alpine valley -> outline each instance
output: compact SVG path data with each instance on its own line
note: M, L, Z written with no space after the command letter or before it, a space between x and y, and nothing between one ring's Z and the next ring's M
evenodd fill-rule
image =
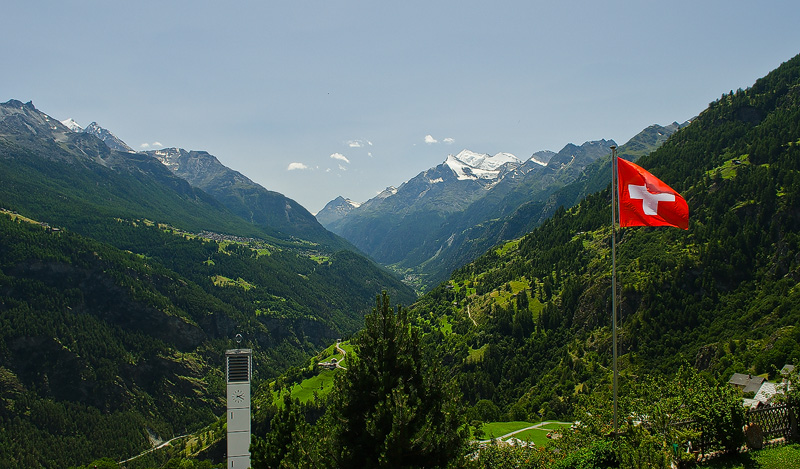
M0 383L0 460L4 467L63 467L85 463L103 455L120 461L160 441L210 425L224 412L223 354L238 333L254 351L257 379L272 378L334 340L359 330L375 296L385 289L407 304L415 299L413 291L339 237L328 232L300 205L278 193L270 192L225 167L208 153L174 151L188 158L161 161L146 153L136 153L97 124L73 130L27 103L13 100L0 104ZM202 175L191 171L199 166L206 170Z
M800 139L800 56L796 56L745 90L726 92L652 151L628 141L624 154L683 194L690 207L690 229L634 227L617 232L617 266L619 290L619 395L624 434L611 435L612 375L611 195L608 162L598 155L573 182L553 191L546 200L559 204L549 210L542 201L516 210L534 217L512 223L539 225L521 237L496 245L457 270L406 309L391 310L379 301L365 328L354 338L354 360L347 352L347 366L316 400L300 394L297 384L310 376L325 378L311 362L257 391L262 406L255 416L254 459L266 467L335 465L356 460L366 465L380 456L409 467L421 457L438 465L437 455L448 454L464 467L489 468L671 467L691 439L696 443L700 433L682 435L671 424L710 415L702 439L719 427L722 436L743 445L743 394L727 383L733 373L752 374L780 383L782 367L800 362ZM366 204L345 211L345 199L332 205L342 222L375 206L393 203L398 218L415 197L396 198L406 190L424 200L433 191L443 207L428 219L431 225L470 204L465 191L450 199L437 191L446 184L468 184L491 193L501 184L500 174L514 166L544 167L535 161L519 164L507 155L491 156L464 152ZM470 445L460 454L452 448L459 432L447 420L451 402L459 402L462 423L477 439L488 423L537 422L541 420L579 420L557 440L532 447L492 444L479 451ZM418 417L430 415L433 399L440 405L439 420ZM401 251L387 250L384 261L400 259ZM387 356L387 342L406 353ZM667 427L657 427L654 412L667 419ZM287 397L277 406L272 391ZM503 164L478 167L480 159ZM686 450L688 467L698 458ZM338 353L331 347L316 359ZM788 401L796 407L797 387ZM430 430L449 425L450 433ZM365 237L362 246L371 246L373 238ZM369 226L365 216L353 219ZM553 215L537 219L547 209Z
M471 261L498 243L520 237L550 217L559 206L572 207L588 194L603 188L609 181L610 146L617 144L612 140L585 142L580 147L570 143L557 153L550 151L536 152L524 162L509 153L500 153L493 156L465 150L456 155L449 155L443 163L420 174L396 188L390 187L375 197L361 204L340 197L328 203L317 215L317 219L330 230L342 236L377 261L397 272L419 291L426 291L445 280L453 270ZM618 149L621 156L634 159L655 149L683 125L675 123L667 126L651 125Z
M489 421L600 420L610 415L612 371L610 139L565 146L560 152L538 152L524 162L506 153L491 155L465 151L360 205L339 197L316 216L339 237L319 228L301 207L228 169L209 153L170 149L147 153L113 150L94 134L73 131L28 104L12 100L0 106L0 279L0 462L13 467L90 466L103 456L110 466L172 437L190 434L156 465L175 467L221 464L222 355L237 332L254 351L257 374L253 389L253 462L255 467L374 467L380 462L389 467L624 467L622 456L654 454L671 463L673 441L628 419L626 436L611 441L607 421L586 445L528 448L476 452L469 444ZM682 194L690 206L690 229L627 227L617 234L621 405L659 403L660 391L687 392L678 370L692 369L693 382L733 395L726 382L734 371L778 379L781 366L800 362L800 56L796 55L747 89L725 92L688 123L648 127L618 149L619 156L636 162ZM354 249L405 275L422 296ZM345 360L345 368L320 370L333 357ZM742 410L740 393L724 411ZM679 412L706 401L680 401ZM638 437L647 444L624 447Z

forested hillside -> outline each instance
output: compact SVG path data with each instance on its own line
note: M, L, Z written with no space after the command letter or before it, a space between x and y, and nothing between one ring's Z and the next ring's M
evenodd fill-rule
M255 353L257 379L272 377L303 360L321 346L358 329L375 291L397 282L387 274L383 280L373 277L374 266L361 257L345 251L318 259L270 246L216 241L189 236L147 223L117 222L108 232L129 250L123 251L65 230L58 230L0 213L0 368L4 385L0 413L3 425L0 460L21 462L22 466L79 464L100 456L127 457L149 445L148 432L164 439L196 429L213 421L223 409L222 355L236 333L241 333ZM12 435L25 433L29 438L19 440ZM400 296L409 291L393 289Z
M612 361L611 312L611 200L609 187L587 197L572 209L558 208L551 218L522 238L496 246L406 309L392 310L386 297L380 298L366 327L353 338L354 356L322 397L303 404L287 399L280 406L267 406L276 390L289 396L304 375L315 372L313 364L258 390L262 407L256 414L254 466L361 464L417 464L443 468L442 456L455 467L667 467L674 461L696 461L696 455L672 452L670 444L709 437L724 449L737 448L743 440L741 394L726 384L732 372L767 374L774 380L783 364L800 362L800 138L800 59L797 55L748 89L723 94L689 125L674 134L657 150L637 162L684 195L690 206L690 229L636 227L618 232L621 400L643 425L628 420L618 438L610 438ZM467 437L455 428L454 418L477 431L483 421L536 421L540 419L586 419L551 447L519 448L492 445L482 451L464 447ZM703 430L683 432L673 427L674 419L697 419ZM426 423L451 430L420 432L419 415L427 415Z
M800 361L798 322L800 318L800 198L800 57L795 57L747 89L723 94L690 125L673 135L660 149L640 159L638 163L682 193L691 207L689 231L664 228L625 228L619 236L618 267L620 290L620 343L622 384L631 385L645 375L672 373L685 362L725 382L732 372L769 373L771 377L785 364ZM421 299L412 310L434 324L451 323L453 333L442 337L449 341L462 393L469 406L487 399L509 418L570 416L575 396L607 388L611 375L610 196L608 189L590 196L571 210L559 209L551 219L521 239L496 248L454 273L452 279Z
M0 105L0 393L0 461L22 467L65 467L83 464L105 455L119 461L149 447L153 441L165 440L212 423L223 410L222 356L238 332L254 351L256 379L272 377L301 362L323 346L360 328L374 296L385 289L411 303L416 297L411 289L363 256L299 238L274 234L234 215L212 197L170 173L164 165L148 155L114 151L91 135L73 133L29 104L13 101Z

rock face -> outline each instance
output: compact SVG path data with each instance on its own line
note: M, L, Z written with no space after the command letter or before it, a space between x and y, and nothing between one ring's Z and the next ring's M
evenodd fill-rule
M110 148L114 150L126 152L134 152L134 150L108 130L101 127L95 122L93 122L82 131L84 132L93 135L101 140Z
M353 210L361 206L358 203L340 196L329 202L320 212L315 215L317 219L323 226L327 226L345 217Z

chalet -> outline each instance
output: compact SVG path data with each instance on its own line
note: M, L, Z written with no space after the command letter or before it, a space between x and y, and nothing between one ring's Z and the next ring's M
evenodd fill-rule
M730 384L746 393L751 392L756 393L759 389L765 380L765 378L748 374L734 373L728 382Z
M744 393L753 392L753 398L743 398L743 405L750 409L754 409L765 406L770 406L774 404L774 397L780 394L784 394L791 385L788 379L790 375L794 370L794 366L786 364L780 372L783 378L782 383L771 383L760 377L747 374L734 373L728 383L739 389Z

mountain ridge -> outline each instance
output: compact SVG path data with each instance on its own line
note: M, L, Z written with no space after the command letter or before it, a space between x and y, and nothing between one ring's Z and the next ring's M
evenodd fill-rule
M0 403L0 460L21 467L70 467L104 456L120 460L150 447L150 437L165 439L214 423L224 408L223 357L234 335L241 332L259 365L254 372L258 379L275 376L337 338L346 337L358 330L376 295L385 290L407 303L417 296L390 273L358 253L266 230L234 214L217 199L179 177L151 155L113 150L102 140L85 132L76 133L28 103L12 100L0 105L0 217Z
M352 245L325 229L312 214L295 201L277 192L266 189L240 173L223 165L218 158L204 151L189 151L179 148L167 148L143 152L159 161L174 174L213 196L234 213L249 222L283 236L304 238L326 246L330 249L343 249L356 250Z
M332 215L322 211L316 215L326 221L327 228L345 238L380 263L388 266L403 276L418 289L423 290L445 279L449 272L444 270L453 264L440 262L442 250L450 249L461 232L472 226L509 214L511 209L504 206L504 200L517 191L516 199L546 194L575 179L586 165L606 152L609 141L602 140L595 142L586 142L582 146L568 145L558 153L546 151L537 152L524 162L505 152L492 156L464 150L457 155L449 155L443 163L420 173L398 187L396 192L375 197L355 208ZM531 188L523 193L516 189L524 185ZM521 200L506 205L521 204Z

